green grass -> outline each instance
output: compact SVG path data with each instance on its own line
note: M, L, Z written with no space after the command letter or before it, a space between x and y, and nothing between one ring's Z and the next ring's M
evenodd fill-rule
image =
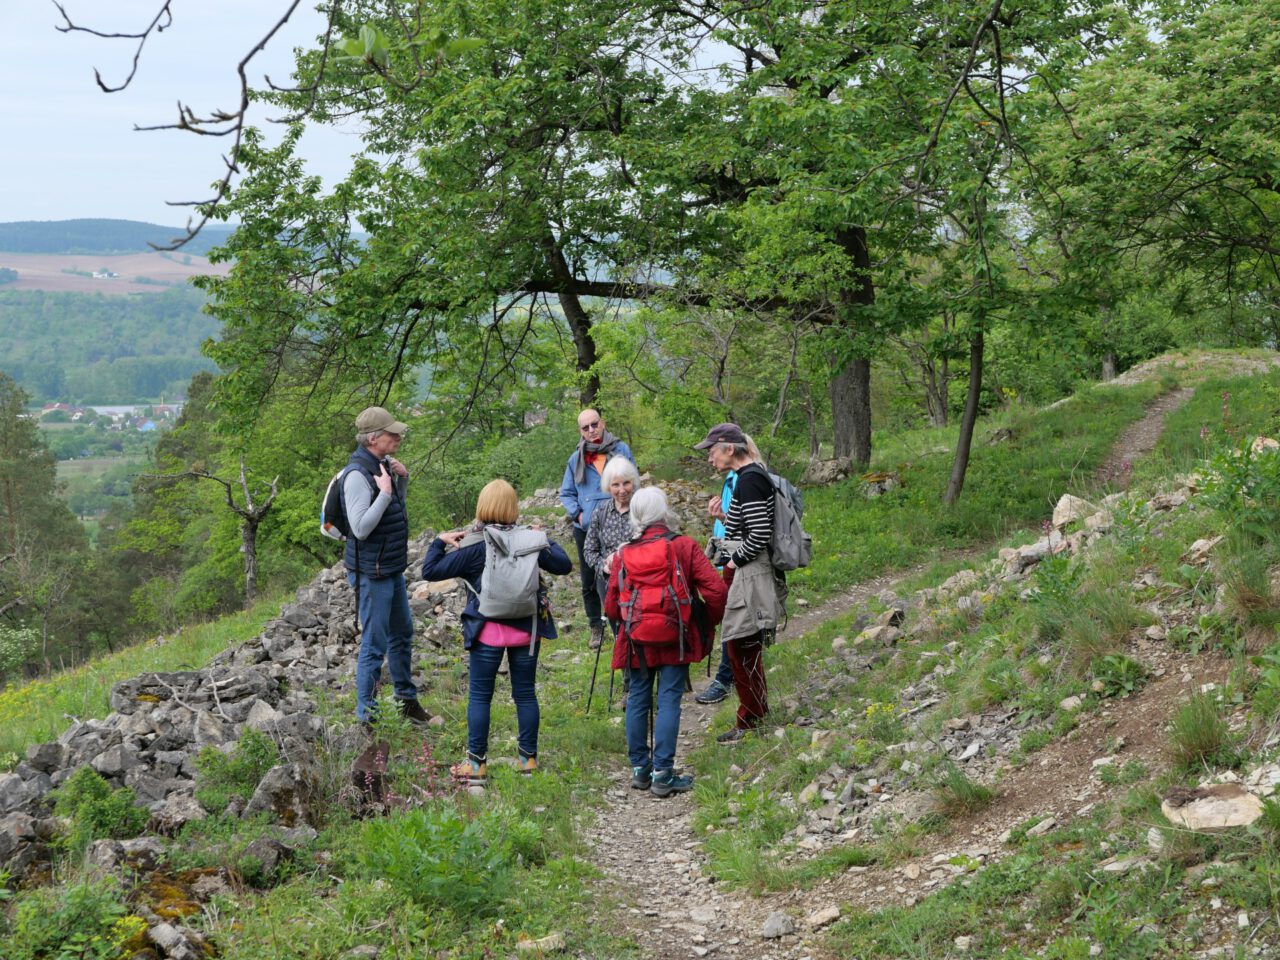
M112 685L145 672L200 669L216 654L234 643L258 634L267 621L278 614L284 598L261 600L254 608L213 622L186 627L160 644L145 641L79 667L0 691L0 769L7 768L23 756L27 746L52 740L65 730L70 718L84 719L105 717L110 711L109 696Z
M947 550L986 543L1047 519L1061 493L1092 494L1091 477L1122 430L1143 415L1144 406L1162 387L1153 383L1123 389L1088 389L1056 408L1041 412L1017 410L980 423L961 501L949 508L940 502L951 466L951 454L913 434L912 442L885 443L874 457L874 468L898 472L904 484L900 488L871 501L864 497L857 477L837 485L806 491L805 527L814 536L814 560L811 566L788 577L798 596L817 598L884 572L941 557ZM1009 428L1014 437L992 445L983 441L997 425Z

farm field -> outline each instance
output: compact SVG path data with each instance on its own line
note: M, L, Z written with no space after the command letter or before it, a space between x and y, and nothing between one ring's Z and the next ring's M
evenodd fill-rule
M18 280L0 287L4 290L38 290L115 295L156 293L185 284L193 275L226 274L230 265L213 265L203 256L154 252L114 255L88 254L37 254L0 252L0 266L18 271ZM96 279L87 275L104 268L119 275L116 279Z

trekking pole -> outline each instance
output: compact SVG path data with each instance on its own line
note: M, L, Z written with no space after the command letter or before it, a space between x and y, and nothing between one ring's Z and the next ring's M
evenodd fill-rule
M592 703L593 696L603 644L596 649L596 654L589 689L588 699L585 712L589 715Z
M610 677L608 697L606 712L608 715L611 711L614 682L614 675L615 671L611 669L610 673Z

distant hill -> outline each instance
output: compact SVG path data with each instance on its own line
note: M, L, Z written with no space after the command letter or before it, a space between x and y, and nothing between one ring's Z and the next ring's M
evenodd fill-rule
M165 244L183 235L183 228L129 220L107 219L74 219L57 221L21 221L0 223L0 252L43 254L107 255L153 251L150 243ZM199 235L182 248L181 253L202 255L225 240L235 228L223 225L205 226Z

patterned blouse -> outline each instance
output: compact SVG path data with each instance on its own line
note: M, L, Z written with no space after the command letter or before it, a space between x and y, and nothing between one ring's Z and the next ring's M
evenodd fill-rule
M607 572L602 569L604 558L632 539L633 535L629 519L629 512L619 512L615 501L610 500L607 505L601 506L593 512L586 534L583 549L583 555L588 565L596 571L598 576L605 577Z

